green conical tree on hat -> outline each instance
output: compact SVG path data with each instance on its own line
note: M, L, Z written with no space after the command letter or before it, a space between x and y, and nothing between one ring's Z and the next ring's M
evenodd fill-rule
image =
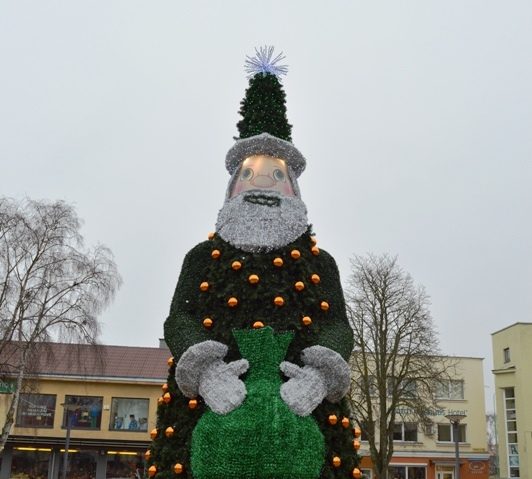
M291 142L291 131L292 127L288 122L286 112L286 95L278 77L287 73L287 66L277 64L284 59L282 53L273 58L273 47L263 47L256 49L256 57L247 57L246 64L246 70L249 75L249 84L239 112L242 118L237 125L240 134L239 140L264 133L268 133L278 138Z

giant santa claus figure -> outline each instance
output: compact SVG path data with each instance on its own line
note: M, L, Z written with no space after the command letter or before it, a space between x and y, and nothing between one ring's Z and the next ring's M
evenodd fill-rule
M286 71L272 55L272 49L259 49L255 58L247 58L250 83L240 112L243 118L238 125L240 137L226 155L226 168L231 176L223 206L218 215L215 232L186 255L165 326L165 339L173 354L168 382L158 410L157 428L152 433L154 441L148 455L149 474L160 478L185 476L198 479L303 479L360 477L357 467L358 430L354 427L345 397L350 385L348 360L353 344L337 268L333 258L318 247L311 231L297 181L306 164L305 158L291 142L291 127L286 120L285 95L278 77Z

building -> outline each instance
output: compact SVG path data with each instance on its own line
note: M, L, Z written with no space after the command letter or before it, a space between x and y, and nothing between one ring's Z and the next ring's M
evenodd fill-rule
M532 323L516 323L492 334L493 366L493 372L495 380L496 420L497 437L499 456L499 477L504 478L513 478L532 479L532 407L530 399L532 398Z
M0 478L56 479L61 476L66 438L70 428L70 442L68 459L70 479L95 479L132 477L150 442L149 431L155 427L157 402L162 393L161 386L166 380L170 353L164 345L160 348L148 348L117 346L102 346L97 351L87 346L51 344L51 356L42 357L35 373L36 387L22 396L15 426L1 457ZM398 479L454 479L454 439L450 424L444 415L460 412L467 416L460 428L461 479L488 479L488 465L482 360L477 358L458 358L457 378L443 385L439 393L440 407L433 412L434 427L428 428L409 422L397 422L395 426L395 453L391 462L391 477ZM368 479L376 479L371 469L367 445L362 439L362 468ZM4 417L10 395L9 383L0 385L0 417Z
M62 477L66 438L70 434L68 461L68 478L75 479L133 477L138 464L142 463L143 455L151 441L149 433L155 426L157 402L162 393L161 386L166 380L170 353L166 347L156 348L113 346L95 347L54 343L41 355L28 384L32 387L21 395L15 424L1 457L0 479L16 478L53 479ZM11 394L10 383L4 378L0 393L0 417L5 417Z
M394 440L394 452L390 465L390 477L396 479L454 479L455 454L453 430L449 421L445 416L451 414L465 414L465 419L461 421L459 429L460 471L460 479L487 479L489 475L489 454L487 450L486 424L484 398L483 358L457 357L456 378L441 385L438 392L438 407L433 411L431 427L411 422L401 422L399 417L395 423ZM361 469L368 479L375 479L367 445L363 435L359 454L363 457ZM409 411L404 411L406 417Z

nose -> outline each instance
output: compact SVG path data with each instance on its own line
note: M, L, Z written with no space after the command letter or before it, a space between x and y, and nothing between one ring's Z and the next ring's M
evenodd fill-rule
M270 188L274 186L275 184L275 180L269 176L267 175L257 175L251 180L251 184L256 187L261 188Z

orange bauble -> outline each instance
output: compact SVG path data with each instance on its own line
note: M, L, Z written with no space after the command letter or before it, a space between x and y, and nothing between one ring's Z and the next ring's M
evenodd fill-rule
M210 240L214 239L215 235L215 233L213 232L209 232L208 235L208 239Z
M205 328L211 328L213 324L213 320L210 318L205 318L202 323Z
M308 316L304 316L302 319L302 323L306 326L308 326L312 324L312 319Z
M238 304L238 299L234 297L230 297L227 302L228 306L232 308L236 307Z
M150 477L154 477L157 472L157 469L155 465L151 465L148 470L148 474Z
M283 297L279 296L276 296L274 299L274 304L277 306L282 306L284 305L284 301Z
M292 258L296 260L300 258L301 256L301 254L299 250L295 249L293 250L292 250L290 254Z
M337 416L333 414L332 414L328 416L328 420L329 424L334 425L336 425L338 420Z
M166 428L165 433L166 437L170 438L171 437L174 435L174 431L175 432L173 427L170 426Z
M298 291L302 291L305 287L304 283L301 281L299 281L294 284L294 288Z
M259 276L255 274L251 274L248 278L248 282L251 284L257 284L259 281Z
M163 397L158 397L157 401L158 405L162 405L164 402Z
M332 462L333 466L337 468L341 466L341 462L342 462L340 457L338 456L334 456L332 460Z
M330 306L329 307L329 303L326 301L322 301L320 304L320 306L321 310L326 311L328 311Z
M198 401L195 399L190 399L188 403L188 406L190 410L196 409L198 405Z
M168 390L168 385L169 384L165 383L161 386L163 392L167 392Z
M144 457L147 462L151 456L151 452L148 448L144 454Z
M360 441L356 439L354 440L353 441L353 445L354 449L358 451L360 449L361 445Z
M313 274L312 273L311 278L312 283L317 284L319 284L321 280L320 276L317 274Z
M158 434L158 430L155 428L151 430L150 435L151 439L155 439L156 438Z
M211 257L214 259L218 259L221 255L221 254L220 250L216 249L214 249L211 253Z
M360 479L362 477L362 473L361 473L360 469L356 468L354 468L352 472L352 475L354 479Z
M202 282L200 285L200 290L204 292L208 291L209 287L209 283L207 282Z
M348 428L350 426L350 422L349 418L345 417L343 417L341 423L344 428Z
M168 392L163 395L163 400L166 404L170 403L171 399L171 397L170 392L169 394Z
M174 359L175 358L171 357L167 360L167 364L170 368L174 363Z
M264 323L260 321L257 321L253 323L253 328L255 329L259 329L264 327Z
M320 250L319 249L317 246L313 246L311 249L312 254L316 256L319 255Z
M277 257L273 260L273 264L277 267L282 267L284 263L283 259L279 257Z
M357 438L361 436L361 432L360 428L356 427L352 429L353 433L353 436Z
M182 464L178 463L176 463L173 468L175 474L180 474L182 473L184 469Z
M231 265L231 268L236 271L240 269L241 269L242 265L243 264L239 261L233 261Z
M311 236L310 240L312 245L316 245L317 244L317 240L315 236Z

